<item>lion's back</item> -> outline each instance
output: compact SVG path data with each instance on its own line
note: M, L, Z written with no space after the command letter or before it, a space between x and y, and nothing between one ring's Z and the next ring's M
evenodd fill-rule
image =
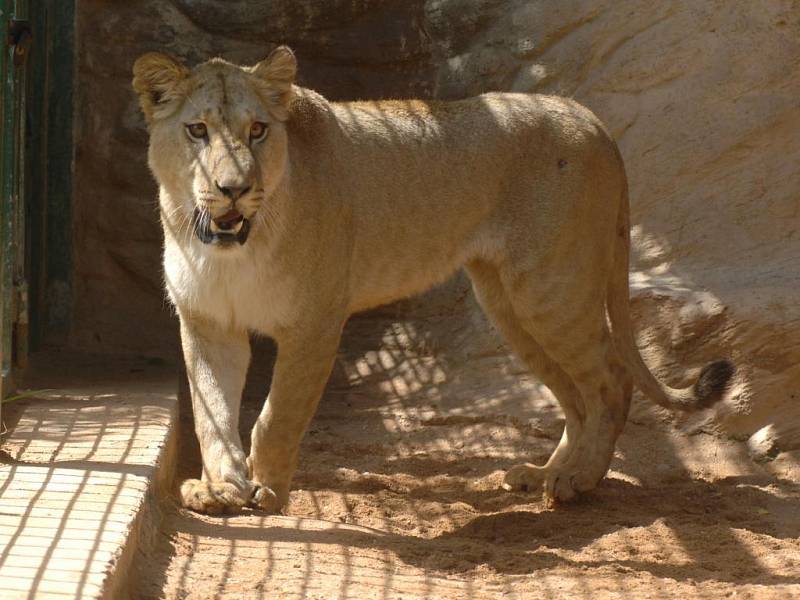
M392 100L348 102L330 104L340 126L350 139L377 147L385 146L404 147L424 156L426 147L439 153L446 152L466 160L473 159L483 160L501 154L512 160L521 153L526 155L537 148L559 151L583 152L587 154L608 153L613 143L603 124L588 108L569 98L536 94L491 92L456 101L423 100Z

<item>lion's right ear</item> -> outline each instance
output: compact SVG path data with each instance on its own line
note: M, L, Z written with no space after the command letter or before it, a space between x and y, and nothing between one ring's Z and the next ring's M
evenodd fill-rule
M247 69L265 83L268 91L265 95L273 114L280 120L286 120L288 116L288 109L293 97L292 86L296 77L297 63L294 53L286 46L279 46L272 51L266 59Z
M172 57L160 53L152 52L140 56L136 61L133 67L133 87L139 97L141 107L148 125L156 119L167 116L171 110L174 101L180 98L184 90L183 84L189 76L189 69Z

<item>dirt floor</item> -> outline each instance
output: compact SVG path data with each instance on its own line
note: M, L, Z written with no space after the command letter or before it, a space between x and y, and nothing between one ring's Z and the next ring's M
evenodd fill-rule
M304 442L287 516L271 516L252 511L233 517L204 517L167 504L162 528L150 548L140 551L131 592L136 600L245 598L385 599L546 598L800 598L800 454L783 453L765 466L751 462L744 444L705 433L702 419L682 422L637 397L607 480L574 503L548 511L537 494L513 494L499 489L504 469L519 462L544 462L559 438L563 420L554 398L497 347L469 344L472 324L433 314L418 322L379 314L354 320L347 329L341 359ZM259 343L243 405L242 434L245 440L268 388L271 348ZM200 472L190 425L182 438L183 478Z

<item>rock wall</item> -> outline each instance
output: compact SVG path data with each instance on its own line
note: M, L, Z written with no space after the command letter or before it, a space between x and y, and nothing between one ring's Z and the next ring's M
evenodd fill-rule
M609 126L619 143L629 171L634 229L633 285L635 318L647 360L660 375L681 384L683 369L719 355L732 356L740 366L736 389L714 413L684 421L688 429L712 429L743 437L760 430L751 440L754 454L763 460L800 447L800 313L797 286L800 275L798 220L800 213L800 60L800 6L793 0L746 2L675 0L656 3L639 0L327 0L227 2L220 0L142 0L132 4L83 0L78 3L77 143L74 204L77 296L73 341L76 345L148 353L174 352L176 327L161 293L160 237L155 208L155 186L145 166L147 135L129 84L132 63L142 51L163 50L195 63L214 55L246 63L258 62L276 43L289 43L299 55L300 82L334 99L390 97L458 98L490 90L532 91L573 96L594 110ZM466 281L458 279L430 298L474 328L474 344L505 352L465 295ZM392 310L405 319L425 319L416 301Z

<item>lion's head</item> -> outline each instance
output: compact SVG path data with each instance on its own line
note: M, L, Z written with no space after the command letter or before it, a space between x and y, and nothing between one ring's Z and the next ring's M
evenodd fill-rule
M162 219L167 227L187 225L203 243L223 247L245 243L262 200L272 192L279 181L286 163L287 139L285 127L296 70L296 61L292 51L283 46L274 50L267 59L251 67L241 67L219 59L213 59L190 69L171 57L158 53L148 53L138 58L133 68L133 84L150 131L149 166L166 194L162 194Z

